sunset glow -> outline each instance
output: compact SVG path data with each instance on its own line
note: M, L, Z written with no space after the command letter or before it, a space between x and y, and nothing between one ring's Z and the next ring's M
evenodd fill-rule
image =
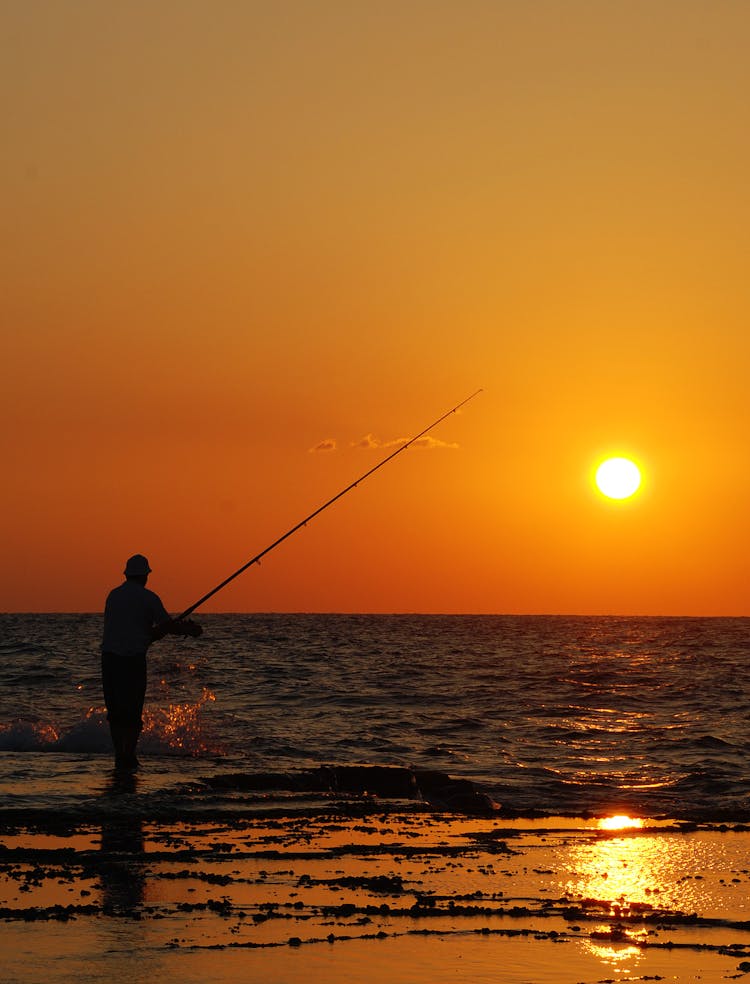
M746 614L750 460L747 454L750 295L747 289L750 58L750 4L593 4L575 0L423 5L181 3L83 4L73 18L66 3L3 4L0 23L6 43L0 73L9 108L0 173L4 189L2 459L0 604L6 611L99 611L127 556L144 551L154 567L151 583L171 610L182 610L429 421L481 386L482 395L207 603L205 611L263 611ZM644 462L642 487L621 505L597 493L591 473L616 447Z

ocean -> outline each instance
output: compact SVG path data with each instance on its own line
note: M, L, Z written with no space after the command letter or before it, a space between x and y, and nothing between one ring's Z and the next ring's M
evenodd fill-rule
M323 766L379 765L438 771L473 782L499 805L522 814L601 816L623 812L642 817L750 821L750 701L744 679L750 635L750 618L687 618L286 614L202 615L204 634L199 640L168 638L151 647L145 730L139 746L138 802L152 810L207 815L265 802L279 777ZM100 614L0 614L0 811L95 812L112 787L112 759L99 679Z

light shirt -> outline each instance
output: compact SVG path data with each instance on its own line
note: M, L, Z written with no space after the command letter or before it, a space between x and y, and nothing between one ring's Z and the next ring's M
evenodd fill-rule
M111 591L106 600L104 615L104 628L101 652L109 652L126 658L145 654L152 640L151 630L154 626L170 619L158 595L137 582L126 580L123 584Z

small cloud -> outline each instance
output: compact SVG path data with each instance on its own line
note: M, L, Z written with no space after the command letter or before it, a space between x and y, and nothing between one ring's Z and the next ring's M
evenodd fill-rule
M369 433L360 440L355 442L351 446L364 449L376 449L383 446L382 442Z
M335 451L337 448L337 441L333 438L328 438L321 441L316 445L308 450L311 453Z
M456 442L446 442L436 438L434 438L429 435L425 435L414 442L413 447L422 447L430 449L444 448L449 449L458 449L460 445Z
M354 443L352 446L364 449L386 449L388 450L402 446L409 442L410 438L402 438L386 441L375 438L372 434L368 434L359 441ZM452 449L456 449L460 446L454 442L449 443L432 437L428 435L425 435L412 442L411 447L420 447L428 449L447 448Z

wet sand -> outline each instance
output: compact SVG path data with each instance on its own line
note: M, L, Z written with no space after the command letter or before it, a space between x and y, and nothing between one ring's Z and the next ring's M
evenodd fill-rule
M608 981L720 981L750 978L750 827L644 820L641 826L607 830L597 818L462 816L412 804L382 805L373 797L351 797L332 802L281 804L248 815L209 820L150 819L112 810L94 823L62 817L3 817L0 829L0 916L3 938L1 979L8 983L118 980L195 982L263 980L269 984L314 980L330 982L444 982L457 980L581 984Z

